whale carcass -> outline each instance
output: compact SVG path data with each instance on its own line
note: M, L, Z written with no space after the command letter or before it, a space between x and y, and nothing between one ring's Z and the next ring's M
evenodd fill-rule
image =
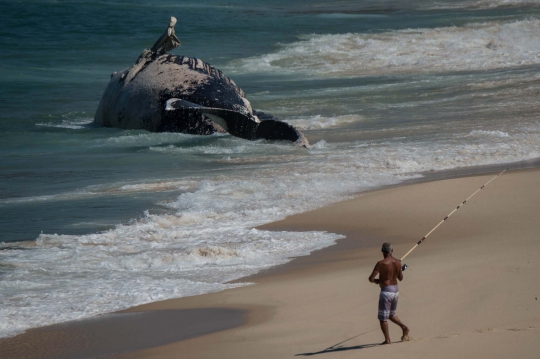
M102 126L126 129L143 129L154 132L178 132L190 134L204 135L225 131L235 136L250 140L262 139L291 141L303 146L309 146L308 141L303 134L290 125L260 111L253 111L250 104L241 88L219 70L199 59L169 54L169 51L180 45L174 30L176 19L173 16L166 31L151 48L143 51L133 66L123 71L113 73L101 99L95 115L95 123Z

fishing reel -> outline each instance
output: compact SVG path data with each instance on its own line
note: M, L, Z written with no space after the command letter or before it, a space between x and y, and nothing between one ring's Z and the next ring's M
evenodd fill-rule
M402 269L402 271L405 271L407 269L408 265L407 264L403 264Z

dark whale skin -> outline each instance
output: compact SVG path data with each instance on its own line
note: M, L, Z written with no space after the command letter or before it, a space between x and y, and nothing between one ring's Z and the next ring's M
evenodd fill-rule
M125 129L142 129L154 132L178 132L199 135L204 135L227 131L232 135L250 140L262 139L291 141L306 147L309 146L306 137L293 127L271 116L261 112L253 112L250 104L241 88L219 70L199 59L168 54L160 54L147 49L139 57L132 67L123 71L113 73L101 99L95 115L94 123L107 127L115 127ZM192 106L167 110L166 102L172 99L186 100ZM213 116L224 118L225 122L212 120Z

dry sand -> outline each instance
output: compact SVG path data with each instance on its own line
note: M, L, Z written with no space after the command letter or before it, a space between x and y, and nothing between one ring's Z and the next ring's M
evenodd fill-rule
M540 251L540 170L508 171L480 192L447 221L406 259L409 266L400 285L398 315L410 328L412 341L400 343L400 329L389 322L393 345L376 345L384 340L377 319L378 287L367 280L375 263L382 258L379 245L386 240L394 243L394 255L399 258L462 201L494 175L485 175L417 184L367 193L355 199L292 217L263 227L274 230L324 230L347 235L338 244L246 279L257 284L212 294L153 303L133 308L124 313L205 308L226 308L247 311L245 323L241 326L161 346L117 355L114 359L141 358L288 358L297 355L319 355L323 358L380 358L394 355L400 358L540 358L540 300L540 262L537 258ZM212 321L207 314L197 322Z

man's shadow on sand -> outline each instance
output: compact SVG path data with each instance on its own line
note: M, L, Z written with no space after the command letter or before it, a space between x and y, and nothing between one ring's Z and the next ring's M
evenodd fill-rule
M355 346L345 347L337 347L325 349L321 351L317 352L309 353L303 353L297 354L294 356L309 356L313 355L329 353L342 351L353 350L370 348L372 347L382 345L379 343L373 343L371 344L367 344Z
M364 334L374 331L373 329L369 331L365 332L355 336L347 339L339 343L333 345L323 350L317 352L305 353L299 353L294 356L309 356L313 355L329 353L343 351L363 349L369 348L381 345L380 343L365 344L361 345L345 347L340 345L348 341L358 337Z

